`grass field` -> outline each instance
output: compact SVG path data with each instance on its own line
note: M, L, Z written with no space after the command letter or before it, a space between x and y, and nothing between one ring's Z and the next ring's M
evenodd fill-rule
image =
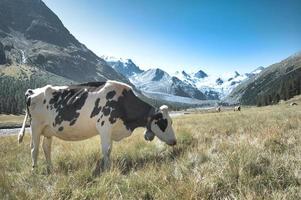
M156 140L150 143L144 141L142 133L143 129L136 130L131 137L113 145L111 170L102 174L98 177L93 177L92 172L101 154L99 148L99 138L95 137L81 142L66 142L56 139L53 143L52 155L54 168L52 174L46 176L46 165L42 149L40 149L39 164L37 171L32 174L29 142L30 138L28 134L21 145L17 145L17 136L5 137L0 137L0 199L301 199L301 97L295 99L299 106L288 106L289 102L274 106L244 109L240 112L229 111L218 113L206 113L185 115L174 118L174 127L178 140L178 145L172 148Z
M17 126L21 127L24 119L24 115L6 115L0 114L0 128L19 127Z

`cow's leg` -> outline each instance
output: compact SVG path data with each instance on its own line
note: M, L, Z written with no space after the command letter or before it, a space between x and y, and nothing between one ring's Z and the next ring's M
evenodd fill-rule
M39 151L40 137L42 129L42 127L38 124L33 122L31 125L31 131L32 135L31 140L31 149L32 165L32 169L34 169L37 165L37 160Z
M109 126L109 122L107 122L102 125L101 124L97 125L97 128L101 138L101 146L103 157L103 170L105 170L109 169L111 164L110 155L112 148L111 130L111 127Z
M52 137L45 137L44 135L43 142L43 150L45 155L47 166L47 173L51 173L50 172L52 168L51 159L51 149Z

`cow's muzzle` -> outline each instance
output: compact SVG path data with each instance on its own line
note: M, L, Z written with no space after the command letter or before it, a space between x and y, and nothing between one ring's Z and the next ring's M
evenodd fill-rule
M168 145L173 146L177 144L177 142L178 141L174 140L170 142L167 142Z

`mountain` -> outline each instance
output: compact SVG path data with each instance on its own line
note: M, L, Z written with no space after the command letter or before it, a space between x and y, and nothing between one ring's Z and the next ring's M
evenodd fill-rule
M24 93L29 88L34 88L49 84L56 85L95 81L101 81L109 79L130 83L128 79L122 75L118 73L103 60L96 55L83 44L78 41L66 28L57 16L40 0L0 0L0 92L1 96L0 101L0 113L19 113L23 112L24 106Z
M261 72L263 68L261 67L260 67L255 70L249 73L243 74L239 74L236 70L234 73L224 74L222 76L216 75L208 75L204 72L201 70L195 73L191 73L189 74L184 71L180 72L177 71L174 75L184 82L191 85L196 88L198 89L207 96L207 99L223 99L236 87L244 81L256 75Z
M144 71L139 68L131 59L125 59L106 56L102 56L102 57L114 70L128 78L134 75L144 72Z
M265 68L259 67L249 73L241 74L236 71L221 76L215 75L209 75L202 70L199 70L194 73L188 73L185 71L177 71L171 76L159 68L146 71L141 70L131 59L117 59L113 57L102 56L115 70L130 79L131 83L142 90L145 93L151 93L158 92L176 96L189 97L200 99L204 99L211 100L217 100L224 99L235 88L244 81L256 76ZM161 97L156 95L156 98Z
M266 68L260 73L256 76L254 76L242 83L232 91L225 101L233 103L238 103L250 105L256 105L260 106L273 104L278 102L281 100L286 100L292 97L301 93L301 52L296 54L289 57L278 63L276 63Z
M0 45L0 63L5 64L25 64L33 66L65 78L80 82L93 81L99 81L109 79L119 80L125 82L129 81L114 70L102 59L97 56L84 45L77 40L64 26L58 17L40 0L0 0L0 41L2 45ZM3 51L4 49L5 59L3 59Z
M208 76L204 71L200 70L194 74L194 78L195 77L200 79L201 78L209 77Z
M175 96L186 97L193 98L201 100L205 100L206 98L204 94L197 89L190 85L181 81L181 80L176 77L173 77L164 71L158 68L154 69L150 69L144 72L135 75L131 77L130 76L130 81L139 89L144 92L149 94L152 93L160 93L171 94Z

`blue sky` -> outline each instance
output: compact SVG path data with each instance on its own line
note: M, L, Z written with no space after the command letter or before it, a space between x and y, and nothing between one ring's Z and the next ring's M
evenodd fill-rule
M130 58L143 69L154 67L159 67L169 72L184 69L189 72L201 69L210 74L236 71L243 72L249 72L259 66L267 66L283 59L301 50L301 0L254 0L250 1L244 0L229 0L219 1L215 0L201 1L185 0L181 1L159 0L69 0L44 0L47 6L57 14L64 24L75 37L98 55L108 55L125 58Z

